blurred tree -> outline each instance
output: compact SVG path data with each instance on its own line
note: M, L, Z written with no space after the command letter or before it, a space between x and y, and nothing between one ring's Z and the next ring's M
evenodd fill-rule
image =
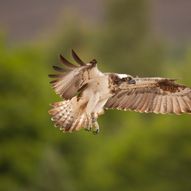
M191 189L191 185L189 180L191 176L191 142L190 138L191 134L191 129L188 121L190 121L189 116L177 119L177 116L170 116L167 121L165 115L162 119L160 116L152 122L150 120L149 125L153 128L147 128L149 127L146 122L135 118L129 120L128 126L132 126L132 130L123 129L110 139L108 139L104 146L97 152L87 158L87 166L86 170L89 178L90 179L85 178L84 190L136 190L134 191L143 190L152 190L165 191L169 190L171 191L176 190L178 191ZM93 180L94 187L87 183L89 179ZM94 169L93 163L97 165Z
M4 39L0 37L0 74L1 78L0 83L0 174L0 191L29 190L57 191L93 190L139 190L174 191L191 190L190 176L191 166L191 139L190 116L159 116L113 111L107 112L101 120L101 135L95 136L83 131L72 134L63 134L54 128L47 113L49 103L59 99L49 87L47 75L50 71L51 65L57 63L57 54L64 51L68 52L71 47L75 49L82 47L81 53L85 55L93 55L92 50L97 51L97 57L101 59L108 71L112 71L136 74L153 75L159 75L160 71L166 71L166 75L170 74L185 77L185 82L191 82L189 73L191 66L190 49L182 60L185 67L175 64L170 64L175 61L169 60L163 62L167 65L161 65L162 59L160 57L162 50L149 35L147 8L147 1L122 0L116 1L107 1L107 12L104 24L100 26L102 30L77 24L73 27L74 22L68 24L62 35L58 40L52 39L46 44L27 46L12 48L8 47Z
M0 74L1 78L0 85L1 92L0 97L0 114L1 118L0 123L0 166L1 172L0 174L2 182L1 181L0 186L8 186L5 190L16 190L17 186L26 185L32 182L35 172L35 167L38 163L39 156L42 148L42 144L41 142L44 136L41 132L42 130L41 125L46 123L46 113L43 112L48 108L46 107L47 99L43 99L45 91L44 86L45 79L42 74L42 66L38 65L43 59L40 55L40 52L32 48L15 49L11 50L6 48L5 44L3 45L1 41L0 59L1 67ZM35 75L41 76L38 85L38 79L34 80Z
M107 9L105 19L105 23L104 32L100 41L99 46L99 50L101 57L105 63L115 71L127 73L134 75L159 75L161 72L161 65L163 58L163 54L161 45L154 41L154 39L151 34L149 23L149 5L148 0L136 0L138 1L130 0L112 0L106 2Z

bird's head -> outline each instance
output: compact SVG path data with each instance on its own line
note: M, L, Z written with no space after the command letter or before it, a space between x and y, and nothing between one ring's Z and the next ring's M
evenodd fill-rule
M129 84L136 84L136 82L133 77L133 76L125 74L116 74L119 79L120 82L127 82Z

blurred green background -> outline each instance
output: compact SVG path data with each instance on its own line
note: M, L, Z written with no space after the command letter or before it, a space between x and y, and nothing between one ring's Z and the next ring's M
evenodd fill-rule
M190 11L191 5L190 1L184 0L180 1L168 0L121 0L95 1L81 0L74 2L67 0L16 1L6 0L0 0L0 191L37 191L82 191L86 190L91 191L105 190L114 191L118 190L149 191L191 191L191 116L187 115L178 116L168 115L141 114L132 112L108 111L98 119L102 130L99 135L95 136L83 130L72 134L64 134L54 127L47 112L49 108L49 103L60 100L51 89L47 75L51 72L51 65L59 63L57 56L61 53L71 60L70 52L72 48L78 52L81 58L87 62L96 57L100 69L105 72L115 72L143 76L165 76L179 79L179 82L191 86L191 15Z

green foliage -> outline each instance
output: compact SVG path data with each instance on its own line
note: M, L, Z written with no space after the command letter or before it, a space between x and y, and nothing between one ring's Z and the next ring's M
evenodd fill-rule
M179 63L173 58L169 58L164 61L159 56L163 52L161 47L149 36L149 28L147 22L147 6L146 1L120 0L118 1L108 1L108 10L105 22L99 29L91 27L85 27L77 25L73 27L69 26L60 37L53 44L53 38L48 44L34 45L17 48L11 48L7 46L6 41L2 38L0 42L0 63L1 67L0 74L1 78L0 83L0 161L0 190L4 191L27 190L40 190L44 191L61 190L73 191L82 190L135 190L154 190L158 191L191 190L190 178L191 174L191 119L189 115L179 116L165 116L149 114L142 114L118 111L108 111L100 119L101 132L98 136L82 131L72 134L63 134L53 127L47 112L49 108L48 104L59 99L50 88L47 75L50 71L51 65L58 62L56 55L63 51L68 54L70 47L77 49L82 46L81 53L87 60L92 58L87 55L96 55L101 62L99 66L110 71L129 73L134 73L158 75L161 73L174 78L179 77L184 78L184 83L191 83L190 73L191 69L190 49L185 53Z
M101 54L103 61L110 64L110 69L113 69L113 71L119 71L119 73L126 71L134 75L153 75L153 71L158 76L161 72L163 56L162 46L155 41L149 31L149 22L148 24L149 17L148 12L149 6L147 0L136 0L138 1L130 0L112 0L107 3L108 8L106 12L106 18L107 24L104 29L104 33L98 47L100 56Z

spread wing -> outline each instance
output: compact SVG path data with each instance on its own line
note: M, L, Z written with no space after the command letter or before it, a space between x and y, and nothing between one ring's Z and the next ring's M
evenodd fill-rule
M54 74L50 74L49 77L51 78L55 78L54 80L49 83L51 83L53 88L58 95L65 99L70 99L80 92L87 84L89 80L96 76L101 74L97 69L96 64L96 60L93 60L87 64L83 62L73 50L72 51L72 55L74 59L78 64L77 66L73 64L67 60L61 55L60 56L61 63L64 64L65 68L57 67L59 66L53 66L54 70L58 71L60 73Z
M123 82L119 85L115 87L114 94L106 103L105 108L109 109L110 108L114 108L123 110L127 110L127 109L136 111L141 112L151 112L164 114L167 113L173 113L177 114L186 113L191 113L191 89L183 85L177 84L174 79L158 78L134 78L136 84L128 84L127 82Z

